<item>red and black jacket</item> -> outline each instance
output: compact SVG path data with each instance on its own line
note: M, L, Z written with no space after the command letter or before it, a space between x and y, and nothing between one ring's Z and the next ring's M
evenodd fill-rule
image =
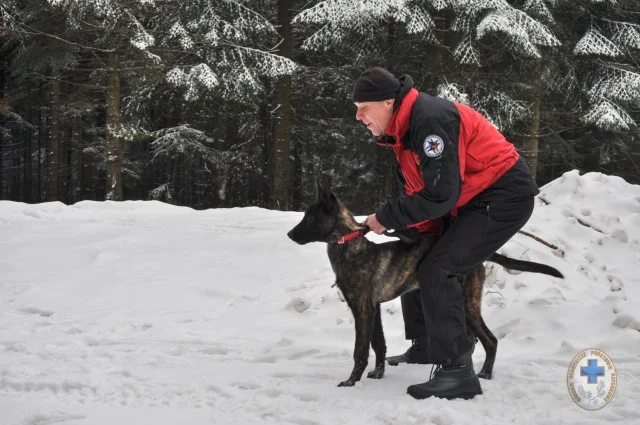
M384 135L377 140L379 144L392 147L399 165L398 174L404 194L400 199L385 204L376 214L378 221L387 229L401 230L415 227L422 233L441 233L443 220L436 220L450 213L456 217L458 209L495 182L517 163L520 157L514 146L484 117L469 106L418 92L413 86L411 76L405 75L399 79L402 85L396 101L396 108Z

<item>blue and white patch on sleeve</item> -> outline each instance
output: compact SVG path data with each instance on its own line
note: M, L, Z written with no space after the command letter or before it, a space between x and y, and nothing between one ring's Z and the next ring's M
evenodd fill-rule
M444 144L443 139L436 135L430 135L425 138L423 148L425 153L428 157L433 158L439 157L442 153L444 148Z

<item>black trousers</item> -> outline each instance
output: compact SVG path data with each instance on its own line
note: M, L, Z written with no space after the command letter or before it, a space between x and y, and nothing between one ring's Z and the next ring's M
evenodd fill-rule
M457 219L450 224L442 237L425 256L419 265L418 274L420 289L403 295L401 299L406 339L412 339L427 336L429 343L429 359L431 363L441 364L454 359L471 348L472 342L467 334L464 303L460 282L462 276L486 260L520 230L526 223L532 214L534 206L534 195L508 199L474 200L460 210Z

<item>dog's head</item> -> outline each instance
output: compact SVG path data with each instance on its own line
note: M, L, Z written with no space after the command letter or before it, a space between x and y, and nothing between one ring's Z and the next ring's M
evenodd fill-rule
M303 218L300 223L287 233L288 237L295 242L302 245L312 242L328 242L329 237L335 230L340 221L344 219L342 210L342 206L340 202L332 191L328 179L321 183L316 179L317 198L306 210Z

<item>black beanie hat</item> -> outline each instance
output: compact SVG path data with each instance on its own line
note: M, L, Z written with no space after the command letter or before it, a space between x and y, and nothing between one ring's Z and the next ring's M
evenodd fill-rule
M381 101L395 98L400 87L400 83L396 77L388 71L379 67L375 67L367 70L359 76L355 84L353 92L353 102L360 102Z

